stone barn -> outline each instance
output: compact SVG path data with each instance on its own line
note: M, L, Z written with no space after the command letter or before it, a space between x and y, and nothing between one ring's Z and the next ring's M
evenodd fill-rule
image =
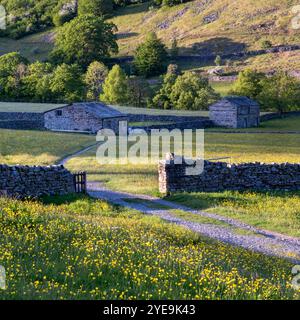
M30 103L0 102L0 128L11 129L42 130L46 129L56 131L75 131L93 133L105 128L114 130L117 135L119 132L119 122L126 123L129 121L127 115L120 112L111 107L105 105L101 103L85 103L63 104L50 104Z
M226 97L218 102L210 106L210 120L217 126L232 128L241 128L258 127L260 123L260 107L258 103L253 100L246 97L230 96L231 97Z
M49 130L64 131L75 131L96 133L100 130L105 128L114 130L116 134L119 133L119 126L120 122L127 123L128 119L126 115L118 111L113 108L103 104L94 102L95 103L76 103L57 108L53 110L48 111L44 113L45 128Z

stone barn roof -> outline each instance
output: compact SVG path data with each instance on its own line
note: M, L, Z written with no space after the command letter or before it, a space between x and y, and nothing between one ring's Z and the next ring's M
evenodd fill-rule
M211 106L212 107L216 106L218 107L222 107L226 108L227 106L234 107L248 106L253 107L259 107L259 104L255 101L247 97L243 96L229 96L222 99L216 103Z
M124 117L128 115L112 107L106 105L100 102L90 102L67 104L62 104L40 103L34 103L12 102L0 102L0 113L4 112L15 113L29 113L44 114L54 110L62 109L71 105L76 106L83 106L91 113L99 117L104 118L111 118Z
M77 106L82 106L91 113L97 116L105 119L106 118L111 118L126 117L127 115L111 107L99 102L88 102L86 103L73 103L72 105L76 107Z

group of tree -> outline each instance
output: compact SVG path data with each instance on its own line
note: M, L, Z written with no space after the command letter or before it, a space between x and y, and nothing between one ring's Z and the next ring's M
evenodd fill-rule
M141 106L145 103L145 97L150 91L148 83L144 78L160 75L165 72L168 60L168 54L165 46L154 33L149 34L144 43L140 44L136 51L133 64L136 76L128 77L120 67L115 65L110 72L104 64L112 53L116 53L118 48L114 32L116 26L107 22L101 17L88 14L83 14L64 24L57 32L54 47L47 62L38 62L30 64L24 57L17 53L11 53L0 57L0 95L2 99L39 101L43 102L72 101L85 99L92 100L99 100L99 96L105 102L122 104L130 102L134 105ZM177 43L173 42L172 49L175 55ZM88 6L83 9L88 10Z
M99 62L94 62L90 65L85 74L77 64L67 64L63 63L57 66L53 65L48 62L35 62L30 64L27 60L18 53L14 52L0 57L0 97L4 100L32 101L37 102L69 102L85 100L87 99L92 100L100 96L102 85L108 72L108 68Z
M160 75L166 71L167 64L168 58L168 54L165 46L160 39L158 39L155 33L151 32L143 43L138 46L135 52L134 59L133 63L137 74L148 78L148 77Z
M8 17L6 30L0 30L0 36L8 36L16 39L21 38L27 35L42 31L50 27L56 26L60 26L70 21L78 16L89 15L100 17L108 17L113 15L115 9L140 2L145 0L39 0L31 1L9 0L1 0L0 4L4 6L7 12ZM158 0L157 5L161 5ZM174 0L170 1L170 6L172 1L177 2Z
M119 65L115 65L108 74L108 75L103 84L102 92L103 92L100 96L100 100L109 104L124 105L131 105L137 107L145 107L149 99L152 95L152 91L148 82L144 77L134 76L128 77L124 71Z
M286 72L284 71L279 71L271 75L267 75L263 73L252 70L245 70L241 72L232 90L231 94L246 96L259 102L264 110L271 111L276 111L281 114L299 108L300 102L300 81Z
M118 48L114 32L116 27L111 23L105 22L103 18L92 15L84 15L78 17L67 23L57 32L54 50L50 53L50 58L55 64L64 63L71 64L76 63L85 69L92 61L102 61L109 57L111 53L118 53Z
M149 87L148 83L142 77L128 77L120 66L116 65L109 71L108 67L101 62L95 61L90 64L85 72L76 64L69 64L63 63L56 66L48 62L39 62L29 63L29 61L18 53L13 52L0 57L0 99L8 101L54 102L99 101L103 101L107 103L124 105L129 104L140 107L145 105L145 101L146 91Z
M170 65L167 73L164 77L162 87L152 100L149 106L165 109L199 110L207 110L209 105L215 102L220 97L209 84L208 80L197 74L192 72L178 73L178 69L174 65Z

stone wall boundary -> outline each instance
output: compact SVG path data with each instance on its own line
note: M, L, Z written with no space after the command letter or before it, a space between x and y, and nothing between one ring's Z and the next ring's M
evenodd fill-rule
M65 195L75 193L74 176L73 174L62 166L12 166L1 164L0 167L0 196L4 196L21 199L28 198L37 198L43 196Z
M230 164L223 162L216 162L204 161L204 172L198 175L186 175L187 168L195 165L196 161L193 165L181 164L176 164L173 159L169 161L161 161L159 164L159 188L160 192L165 194L177 192L219 192L227 190L236 191L245 191L249 190L258 191L296 191L300 190L300 163L288 163L276 164L278 163L267 164L258 162L253 163Z

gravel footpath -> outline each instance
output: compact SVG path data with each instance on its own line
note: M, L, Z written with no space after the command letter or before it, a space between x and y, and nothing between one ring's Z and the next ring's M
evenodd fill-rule
M101 183L93 182L88 182L88 191L89 195L95 198L102 199L114 204L122 206L136 210L146 214L157 216L167 221L184 227L190 230L201 234L207 237L233 245L241 247L268 255L280 257L288 259L297 264L300 263L300 238L291 237L265 230L259 229L234 219L229 218L216 214L199 211L171 202L157 198L145 195L139 195L114 191L106 189ZM210 223L199 223L188 221L177 217L170 211L175 209L216 220L216 224ZM155 209L149 207L149 201L154 205L162 206L167 209ZM138 199L138 202L125 202L131 199ZM228 226L217 225L218 222L226 223Z

